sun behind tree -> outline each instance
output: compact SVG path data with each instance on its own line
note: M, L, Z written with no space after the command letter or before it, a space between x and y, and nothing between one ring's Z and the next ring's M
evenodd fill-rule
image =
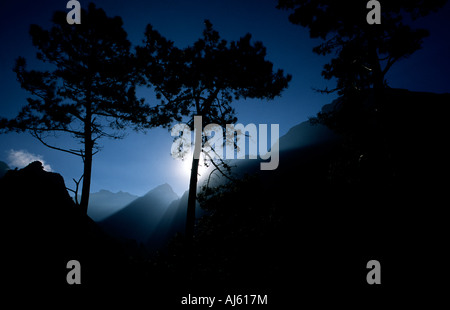
M266 59L266 50L261 42L252 42L250 33L236 41L228 42L220 38L219 33L214 30L210 21L205 20L205 27L202 37L191 46L181 49L174 46L173 42L166 39L149 25L146 27L144 46L137 47L137 56L140 62L140 67L149 87L154 87L157 96L161 101L154 122L164 124L173 121L180 121L187 117L187 124L194 130L194 116L201 116L203 124L216 124L225 128L227 124L234 124L237 120L234 108L230 105L235 100L251 98L266 99L274 99L287 87L292 76L284 74L283 70L274 70L271 62ZM199 156L206 141L200 136L201 143L195 143L189 187L189 194L186 227L187 240L192 239L194 233L195 213L199 160Z

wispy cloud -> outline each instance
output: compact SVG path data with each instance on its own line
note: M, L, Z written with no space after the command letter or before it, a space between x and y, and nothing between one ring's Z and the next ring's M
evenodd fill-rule
M42 156L31 153L25 150L16 150L12 149L8 151L8 162L9 166L15 167L22 168L26 166L30 163L36 161L40 161L46 171L52 171L51 166L44 161Z

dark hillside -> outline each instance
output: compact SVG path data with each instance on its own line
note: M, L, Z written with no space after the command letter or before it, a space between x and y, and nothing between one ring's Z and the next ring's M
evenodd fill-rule
M442 176L447 165L445 153L448 129L445 120L450 104L450 96L391 89L386 91L382 101L374 105L371 92L343 100L328 113L319 115L319 120L341 135L341 139L297 148L293 147L280 153L280 167L274 171L261 171L255 175L215 189L205 195L202 204L211 214L198 221L196 237L190 260L178 241L173 242L168 255L162 256L159 263L175 280L183 273L186 281L203 287L205 283L222 287L254 287L267 288L277 296L290 296L289 305L298 298L297 291L311 297L319 291L327 296L354 300L350 294L355 294L359 297L377 296L385 301L394 296L398 297L425 289L440 289L439 281L445 265L445 201L448 201ZM366 281L367 262L373 259L379 260L382 266L383 284L374 295ZM185 260L192 261L188 272L182 259L175 259L186 254Z

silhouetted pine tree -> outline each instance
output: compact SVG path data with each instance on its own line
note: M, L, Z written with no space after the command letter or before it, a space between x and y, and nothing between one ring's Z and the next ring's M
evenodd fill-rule
M169 120L181 121L184 115L188 117L188 123L193 129L193 122L194 116L201 116L204 124L217 124L225 128L225 124L234 124L237 120L234 110L231 105L232 101L246 98L273 99L281 94L282 90L286 88L292 76L284 74L282 70L274 71L272 63L266 59L266 50L261 42L251 42L251 35L247 34L237 41L228 42L220 38L219 33L213 29L212 24L206 19L202 38L198 40L191 46L181 49L174 46L173 42L166 39L148 24L145 34L145 45L137 48L137 55L141 62L140 66L149 86L154 86L157 96L162 100L158 108L157 121L166 124ZM192 238L194 232L195 210L199 156L202 150L202 143L196 143L194 149L194 156L190 178L186 233L188 239Z
M150 107L136 98L135 85L136 76L129 42L120 17L108 17L102 9L96 8L94 4L90 4L87 11L82 10L82 23L78 25L68 25L65 12L55 12L53 19L54 26L48 31L37 25L31 25L30 32L34 46L38 49L37 58L44 63L52 64L47 71L26 70L26 60L22 56L17 59L14 69L22 88L28 91L32 96L27 99L28 104L24 106L16 118L11 120L1 120L0 128L4 130L27 131L48 147L81 157L84 163L81 208L86 213L88 205L93 157L98 151L98 140L103 137L118 139L123 137L122 131L132 124L135 129L148 126L147 117L151 111ZM71 149L50 145L45 138L50 133L68 134L82 143L83 149Z

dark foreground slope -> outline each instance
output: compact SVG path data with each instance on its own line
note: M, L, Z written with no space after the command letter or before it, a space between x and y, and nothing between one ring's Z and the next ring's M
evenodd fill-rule
M198 221L194 240L189 244L180 236L174 239L161 255L151 258L128 252L124 256L114 242L101 233L90 219L76 212L59 175L45 172L36 163L20 171L11 171L0 181L1 197L9 197L3 206L2 224L3 252L2 263L11 289L24 283L46 291L49 284L65 288L66 264L69 259L79 259L82 265L82 289L107 304L123 296L128 302L159 309L181 307L182 296L214 296L225 301L228 294L267 294L269 309L299 308L312 304L318 307L343 305L347 308L384 308L393 303L397 305L414 304L424 300L428 309L444 293L448 259L447 251L448 219L446 209L448 202L447 124L450 96L389 89L375 105L372 93L365 93L338 101L318 116L320 120L340 135L340 139L325 139L314 143L281 145L295 140L295 129L291 133L294 137L280 139L280 165L275 171L258 171L258 161L245 162L248 171L257 173L228 184L203 196L202 205L208 214ZM381 285L369 285L366 280L368 260L378 260L381 264ZM72 301L82 296L71 291ZM170 210L166 219L175 217Z
M0 195L2 199L1 252L2 280L7 290L7 296L20 296L18 300L36 295L57 294L75 289L66 282L66 276L69 271L65 265L71 260L78 260L81 265L81 286L87 288L101 287L117 280L126 281L127 277L125 256L117 243L101 231L97 226L88 216L81 214L74 204L65 187L63 179L59 174L44 171L41 162L34 162L22 169L8 171L4 177L0 179ZM125 267L115 268L120 265Z
M432 302L429 292L438 296L443 293L443 282L447 259L445 243L448 233L446 211L448 182L442 176L447 174L447 118L450 102L450 96L391 89L386 91L376 104L373 93L364 93L340 100L318 117L321 121L340 134L341 138L298 147L290 146L280 153L280 165L276 171L261 171L256 175L215 190L205 197L203 205L211 213L198 222L195 241L191 251L184 251L182 238L172 243L168 253L158 261L158 270L175 282L182 280L202 288L232 288L236 291L269 291L273 301L293 305L312 302L317 305L355 304L360 308L371 307L375 302L385 306L392 301L414 303L420 300ZM377 259L381 264L382 285L378 286L367 284L367 262Z

